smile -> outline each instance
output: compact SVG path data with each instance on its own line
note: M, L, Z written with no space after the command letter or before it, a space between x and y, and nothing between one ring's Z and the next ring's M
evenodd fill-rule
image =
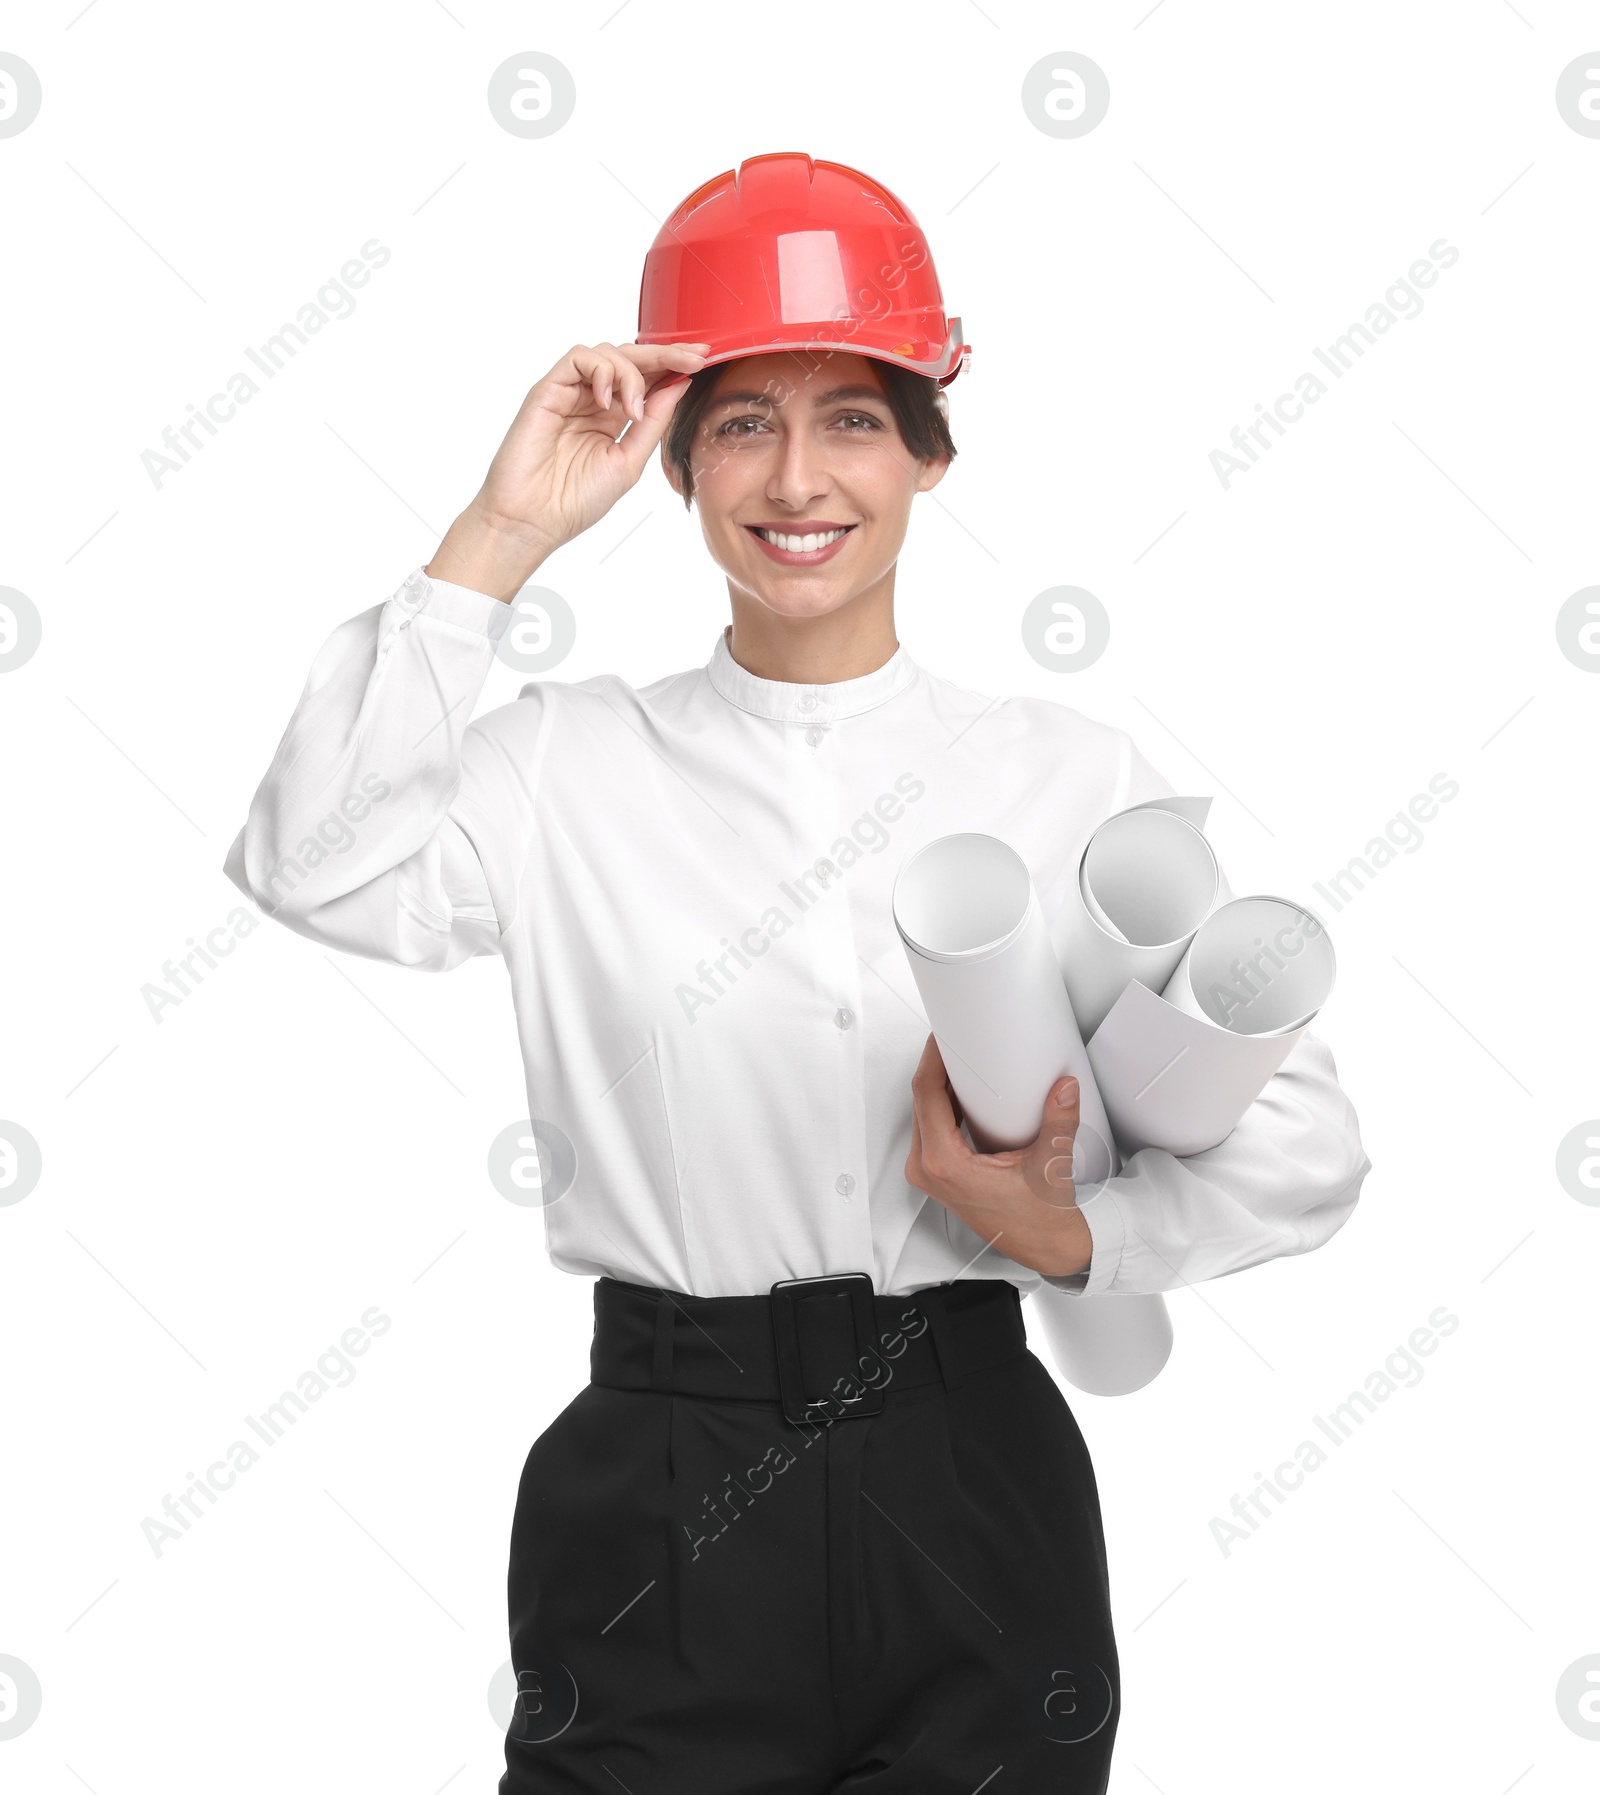
M746 529L760 544L768 558L781 564L807 566L819 564L836 554L839 546L856 526L837 526L805 531L783 531L773 528L746 525Z

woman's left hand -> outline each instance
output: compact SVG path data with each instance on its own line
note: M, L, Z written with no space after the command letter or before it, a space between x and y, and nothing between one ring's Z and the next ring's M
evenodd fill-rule
M1089 1265L1093 1242L1078 1203L1072 1174L1074 1141L1079 1121L1079 1082L1069 1075L1057 1080L1047 1097L1039 1136L1029 1147L992 1153L976 1153L961 1132L936 1039L930 1034L912 1082L914 1133L904 1175L910 1183L933 1197L1006 1257L1045 1276L1070 1276Z

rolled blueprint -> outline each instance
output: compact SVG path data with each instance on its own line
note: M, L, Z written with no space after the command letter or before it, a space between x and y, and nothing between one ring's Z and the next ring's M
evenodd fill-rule
M1206 1150L1226 1138L1305 1031L1331 991L1336 971L1331 939L1318 917L1276 896L1251 896L1224 903L1202 923L1159 996L1138 982L1127 985L1086 1049L1118 1141L1128 1154L1154 1145L1181 1157Z
M1073 1174L1080 1207L1090 1202L1119 1167L1115 1145L1027 866L1011 847L995 837L973 833L942 837L911 854L896 877L891 909L930 1024L975 1146L984 1152L1029 1145L1039 1134L1045 1099L1054 1080L1070 1072L1080 1083L1080 1121L1074 1145ZM1139 1388L1157 1374L1169 1354L1173 1334L1161 1296L1083 1297L1041 1286L1040 1311L1058 1368L1076 1387L1098 1394L1119 1394Z
M958 834L936 839L908 857L895 880L891 907L923 1004L975 1144L982 1152L1026 1146L1038 1137L1046 1095L1055 1079L1070 1072L1080 1083L1080 1124L1074 1150L1073 1176L1080 1189L1097 1188L1118 1169L1111 1134L1027 866L1007 843L984 834Z
M1171 1316L1162 1294L1104 1292L1085 1298L1042 1284L1034 1291L1032 1300L1059 1371L1075 1388L1098 1396L1113 1397L1132 1393L1152 1382L1168 1361L1174 1340Z
M1077 875L1052 925L1052 940L1083 1039L1090 1039L1131 979L1157 992L1164 988L1198 928L1216 904L1221 878L1213 850L1202 832L1211 799L1174 797L1136 806L1111 816L1094 831L1081 857Z

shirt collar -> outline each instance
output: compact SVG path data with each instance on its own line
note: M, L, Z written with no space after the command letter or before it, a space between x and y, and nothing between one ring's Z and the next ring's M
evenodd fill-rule
M773 721L803 723L828 722L865 713L899 693L914 681L918 670L902 643L882 666L862 676L842 681L811 684L783 682L758 677L735 661L727 644L728 628L719 635L706 671L712 687L725 699L746 712Z

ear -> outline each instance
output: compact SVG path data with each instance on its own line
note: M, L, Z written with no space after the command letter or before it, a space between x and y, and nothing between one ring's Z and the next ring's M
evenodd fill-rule
M661 468L671 489L681 500L684 496L678 477L678 470L675 464L668 456L665 439L663 439L658 451Z
M920 460L916 488L919 492L929 490L938 484L949 470L950 457Z
M949 458L941 458L921 462L922 475L919 479L917 490L924 491L936 486L949 469ZM948 421L949 413L948 395L943 388L937 388L933 396L933 402L941 417Z

